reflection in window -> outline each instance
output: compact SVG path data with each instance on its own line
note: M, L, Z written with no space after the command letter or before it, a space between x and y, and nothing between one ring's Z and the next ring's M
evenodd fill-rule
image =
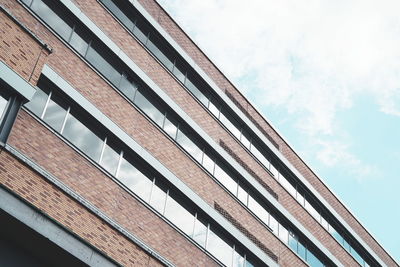
M202 152L196 144L181 131L179 129L178 132L176 140L187 152L199 162L203 161L202 160Z
M115 175L116 173L120 157L120 152L115 151L114 149L107 144L105 144L104 149L101 160L100 165L104 167L110 174Z
M123 74L125 75L122 75L120 83L118 87L118 88L126 97L132 101L134 100L135 93L138 86L135 82L127 77L127 75Z
M54 6L50 7L41 1L34 1L31 6L31 9L40 16L41 19L53 28L53 30L57 32L64 40L68 40L72 30L71 26L68 24L56 14L53 10L54 10ZM45 1L48 2L50 1Z
M229 191L235 195L236 195L237 191L237 182L232 179L217 163L215 166L215 168L214 175L218 181L226 187Z
M8 101L0 95L0 123L2 120L3 114L7 105L7 103Z
M42 114L46 103L48 98L48 95L38 88L30 102L24 105L32 112L36 115L36 116L41 117Z
M66 109L60 106L53 99L54 97L52 96L48 103L43 119L49 125L58 132L60 132L66 115ZM63 102L57 101L58 103L62 103Z
M101 139L89 129L72 114L70 113L67 118L63 132L64 137L90 157L92 159L97 162L99 160L103 143L103 140Z
M118 178L124 185L141 198L146 201L149 201L151 191L152 187L152 181L141 172L129 162L126 158L122 158L118 175L117 179Z
M205 223L201 220L198 218L196 218L195 223L195 225L193 235L193 239L199 244L203 247L205 247L207 234L207 227Z
M89 40L83 36L87 36L87 34L85 34L81 31L78 30L80 29L75 29L71 36L71 38L69 42L74 49L81 55L84 57L86 54L89 44Z
M170 194L167 198L167 201L165 209L165 216L180 229L185 233L190 236L192 236L194 228L194 215L189 212L188 210L183 207L177 202L176 202L174 198L178 198L175 196L171 197Z
M216 234L214 233L213 229L210 229L208 236L207 250L211 252L214 256L224 264L227 266L232 266L233 248L229 245L222 239Z
M149 202L152 207L157 210L160 214L164 214L164 209L166 201L166 197L167 195L165 187L160 185L157 179L156 182L153 186L151 194L150 202Z
M164 125L163 128L166 133L173 139L175 140L176 139L177 131L177 126L178 124L176 120L167 114L167 115L164 121Z
M136 93L134 102L139 108L141 110L148 116L157 124L161 127L162 127L164 119L164 114L163 114L145 97L141 91L137 91Z

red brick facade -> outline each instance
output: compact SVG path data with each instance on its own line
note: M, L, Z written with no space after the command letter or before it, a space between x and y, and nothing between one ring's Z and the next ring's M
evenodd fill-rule
M0 4L9 10L19 21L53 49L52 54L24 31L4 13L0 13L0 59L17 72L26 80L35 85L45 63L67 81L87 99L186 184L212 207L216 203L263 246L278 257L278 263L282 266L308 266L304 262L219 185L196 163L165 134L119 94L82 59L16 1L0 0ZM135 235L176 266L217 266L216 262L207 254L143 204L39 122L25 110L21 110L13 127L8 143L42 167L123 227ZM152 55L138 42L95 0L73 0L75 4L111 39L217 143L221 141L276 194L280 203L345 266L359 266L348 253L284 188L263 169L243 148L182 86ZM135 244L47 181L4 150L0 155L0 183L27 201L120 264L128 266L157 266L161 264ZM281 152L382 259L389 266L398 266L334 196L330 191L241 94L153 0L139 0L142 5L213 80L223 90L232 95L263 128L279 146Z

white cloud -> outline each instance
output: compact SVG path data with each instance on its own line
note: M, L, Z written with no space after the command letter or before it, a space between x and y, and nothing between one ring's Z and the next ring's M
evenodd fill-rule
M398 13L400 2L396 0L339 0L335 1L319 0L298 1L294 0L251 0L244 2L240 0L158 0L163 5L213 60L238 86L246 94L257 95L256 102L258 107L272 106L284 110L296 118L296 127L307 140L315 140L313 144L319 147L315 154L321 163L351 166L355 169L364 170L373 169L353 156L349 144L339 137L346 133L336 123L336 112L351 108L356 97L362 95L368 95L376 100L382 112L400 117L400 21ZM321 139L330 141L316 141Z

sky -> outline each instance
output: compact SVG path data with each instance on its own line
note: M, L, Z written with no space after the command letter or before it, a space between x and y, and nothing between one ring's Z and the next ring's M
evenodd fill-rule
M337 0L333 1L315 0L298 1L294 0L157 0L166 10L245 96L258 108L285 139L394 258L400 263L400 140L400 41L400 0Z

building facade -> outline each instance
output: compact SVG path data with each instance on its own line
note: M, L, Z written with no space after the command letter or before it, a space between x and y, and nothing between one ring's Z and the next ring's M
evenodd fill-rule
M154 0L0 0L0 143L0 214L3 227L0 232L0 266L11 266L242 266L399 266L395 261L302 160L268 122L217 68Z

